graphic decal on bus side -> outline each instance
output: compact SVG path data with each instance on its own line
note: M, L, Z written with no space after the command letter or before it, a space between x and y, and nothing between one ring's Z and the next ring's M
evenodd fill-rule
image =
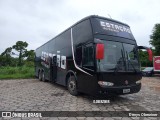
M51 63L51 59L53 59L53 56L56 56L55 54L49 53L42 51L41 59L41 63L44 67L49 68L50 68L50 63L51 65L50 61ZM57 61L57 66L63 68L61 69L66 69L66 56L63 56L57 55ZM60 52L61 51L57 52L60 53Z
M131 33L131 32L130 28L122 25L117 25L119 24L112 23L101 21L100 22L100 26L105 30L117 32L124 32Z
M61 55L57 55L57 66L60 67L61 67L60 56Z
M47 68L49 68L49 55L52 55L46 52L42 51L41 60L41 64Z
M66 69L66 56L61 56L61 67L62 69Z

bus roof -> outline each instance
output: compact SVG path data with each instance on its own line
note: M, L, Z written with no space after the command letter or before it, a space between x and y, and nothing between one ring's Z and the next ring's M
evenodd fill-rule
M129 27L130 26L124 23L113 19L100 16L96 15L91 15L89 16L88 16L80 20L68 28L66 29L62 32L57 35L53 38L43 44L36 49L36 50L46 44L53 39L57 37L69 29L73 28L72 27L85 20L93 18L97 18L107 20L121 24Z

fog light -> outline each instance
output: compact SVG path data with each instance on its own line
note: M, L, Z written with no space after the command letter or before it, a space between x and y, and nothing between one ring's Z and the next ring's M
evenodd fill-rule
M101 87L112 86L115 84L111 82L102 81L98 81L98 83Z
M140 84L141 82L141 80L139 80L135 82L137 83L135 84Z

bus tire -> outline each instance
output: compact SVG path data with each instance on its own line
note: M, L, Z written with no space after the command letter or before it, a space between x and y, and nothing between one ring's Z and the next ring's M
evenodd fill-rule
M70 76L68 79L67 86L67 88L70 94L74 96L77 96L78 94L77 87L76 80L74 76Z
M42 74L42 81L45 82L46 81L45 76L45 74L43 70L41 76Z
M38 74L38 78L41 82L42 78L41 71L39 71Z

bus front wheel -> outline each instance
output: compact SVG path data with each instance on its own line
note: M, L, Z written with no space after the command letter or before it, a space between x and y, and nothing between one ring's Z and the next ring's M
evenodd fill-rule
M78 94L77 87L76 80L74 76L70 76L68 79L67 86L68 90L71 95L77 96Z

